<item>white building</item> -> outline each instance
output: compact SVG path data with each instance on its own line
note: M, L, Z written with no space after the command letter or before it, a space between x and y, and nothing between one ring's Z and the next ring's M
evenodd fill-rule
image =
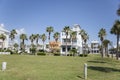
M3 40L0 39L0 48L2 48L2 45L3 45L3 48L8 48L9 47L9 31L5 29L4 29L4 25L3 24L0 24L0 34L4 34L6 37L5 41L3 42ZM4 45L3 45L4 44Z
M97 40L93 40L92 42L91 40L91 53L99 53L100 52L99 49L99 42Z
M79 51L77 51L79 55L80 54L82 53L82 39L80 33L79 35L80 29L81 31L80 25L76 24L72 27L74 28L71 28L72 31L76 31L77 33L76 40L71 41L70 39L70 35L68 35L67 39L68 37L68 40L66 40L66 36L64 32L61 32L61 36L60 34L61 38L60 42L61 40L61 50L60 51L62 55L65 55L66 49L66 41L67 41L67 54L68 54L71 48L75 48Z

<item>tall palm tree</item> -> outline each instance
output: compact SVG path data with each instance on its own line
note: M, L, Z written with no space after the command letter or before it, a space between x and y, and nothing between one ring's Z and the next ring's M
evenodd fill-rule
M44 51L44 46L45 44L44 43L47 37L45 34L42 34L41 37L41 39L43 43L43 49Z
M46 33L47 31L49 35L48 36L49 44L50 42L50 36L51 34L54 30L55 29L51 26L50 26L46 28ZM49 46L49 51L50 49L50 44Z
M27 35L26 34L22 34L20 35L21 43L21 49L24 53L25 47L25 40L27 40Z
M9 38L10 38L12 42L12 47L14 43L15 36L17 33L15 29L11 30L10 33Z
M35 39L35 35L33 34L29 36L30 42L31 40L31 45L33 44L35 43L33 43Z
M85 30L83 29L82 29L79 34L81 35L82 41L82 51L84 55L86 52L86 47L87 43L86 45L88 38L89 40L89 37ZM85 53L83 50L83 43L84 45L85 49Z
M103 48L103 41L106 35L106 30L103 28L102 27L98 33L98 37L100 38L101 42L101 53L102 59L104 57Z
M0 34L0 38L3 42L2 43L2 49L4 49L4 42L6 38L7 37L3 34Z
M35 55L37 55L38 49L38 44L39 46L38 42L40 38L40 36L41 35L37 34L35 36L36 44L36 48L37 46L36 51L37 51Z
M50 43L50 36L52 31L53 33L54 29L51 25L50 27L48 27L46 28L46 32L50 33L49 34L48 39Z
M104 40L103 41L103 46L105 49L105 55L108 56L108 44L110 44L110 41L106 39Z
M38 45L38 43L40 36L41 35L37 34L35 35L36 43L37 47Z
M67 57L67 44L68 36L70 32L70 30L71 30L69 26L65 26L63 29L64 34L65 32L66 38L66 50L65 53Z
M55 32L53 37L55 40L57 42L60 36L60 33L59 32Z
M72 45L71 49L73 46L73 41L76 40L77 32L75 31L71 31L70 36L72 44Z
M120 21L118 20L117 19L111 29L110 33L116 35L117 43L117 47L116 58L118 61L119 56L119 52L118 54L119 48L119 44L120 32Z

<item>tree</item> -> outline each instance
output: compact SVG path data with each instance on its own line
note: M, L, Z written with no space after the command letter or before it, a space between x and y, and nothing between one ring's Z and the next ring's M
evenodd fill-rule
M116 20L111 29L110 33L116 35L117 43L117 48L116 57L117 61L119 57L119 52L118 54L119 50L119 44L120 32L120 21L118 20Z
M103 42L104 38L106 35L106 30L102 28L101 28L99 32L98 33L98 37L100 38L101 44L101 53L102 59L104 57L103 48Z
M108 56L108 44L110 44L110 41L106 39L102 41L104 42L102 43L104 48L105 48L105 56Z
M44 43L47 37L45 34L42 34L41 37L43 44L43 49L44 51L44 46L45 44Z
M54 30L52 26L46 28L46 32L50 33L49 34L48 39L50 43L50 38L51 32L55 31Z
M72 55L73 56L77 53L77 49L75 48L74 48L70 50L70 52Z
M71 31L70 36L72 44L72 48L73 46L73 41L76 40L77 32L75 31Z
M38 43L40 36L41 35L37 34L35 36L36 44L38 47Z
M46 33L47 31L49 35L48 36L49 44L50 42L50 38L51 32L55 31L54 30L52 26L50 26L46 28ZM50 51L50 47L49 45L49 49Z
M37 49L39 44L38 43L40 36L41 35L37 34L35 36L36 44L36 48L37 46L36 50L38 53L38 49ZM37 56L37 53L36 54Z
M17 34L17 33L15 29L11 30L10 33L9 38L10 38L12 42L12 47L14 44L15 35Z
M67 57L67 44L68 36L70 32L70 27L69 26L65 26L63 29L64 34L65 32L66 38L66 50L65 53Z
M59 32L55 32L53 37L55 40L57 42L60 36L60 33Z
M18 47L20 46L16 43L12 46L14 46L16 52L18 52Z
M27 40L27 35L26 34L22 34L20 35L21 43L21 49L23 53L25 50L25 40Z
M33 44L35 43L33 43L35 39L35 35L33 34L29 36L30 42L31 40L31 45Z
M3 42L2 43L2 49L4 49L4 42L6 38L7 37L3 34L0 34L0 38Z
M89 40L89 37L87 33L86 33L84 29L82 29L79 34L81 35L82 41L82 48L83 56L86 52L86 48L87 44L86 45L88 38ZM84 43L85 51L83 51L83 50L83 45Z

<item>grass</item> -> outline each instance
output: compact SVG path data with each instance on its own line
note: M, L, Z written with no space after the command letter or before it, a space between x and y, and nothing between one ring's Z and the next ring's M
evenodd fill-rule
M0 55L0 64L4 61L8 62L7 63L7 70L5 71L0 71L0 80L84 80L84 75L83 71L84 63L87 63L88 65L88 79L86 80L119 80L120 78L120 61L115 61L117 60L107 58L101 59L99 55L90 55L87 57L81 57L57 56L41 56L23 55ZM1 70L1 65L0 68Z

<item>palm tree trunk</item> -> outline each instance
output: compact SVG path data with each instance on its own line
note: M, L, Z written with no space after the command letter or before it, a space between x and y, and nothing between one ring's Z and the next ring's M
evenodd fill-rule
M117 47L116 58L118 61L119 57L119 52L118 54L119 46L119 35L117 35Z
M104 57L103 52L103 41L101 41L101 57L103 58Z

